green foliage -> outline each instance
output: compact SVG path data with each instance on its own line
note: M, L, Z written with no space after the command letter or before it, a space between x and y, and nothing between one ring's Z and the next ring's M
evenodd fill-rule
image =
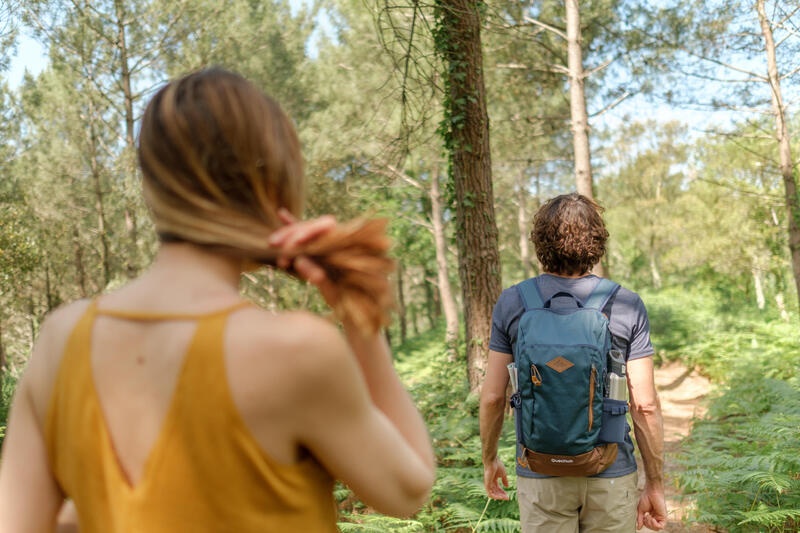
M765 377L787 379L797 372L797 348L800 343L796 326L797 316L791 317L789 322L782 320L775 311L760 310L742 297L723 297L715 290L696 286L674 287L657 292L645 291L641 293L650 315L651 335L658 357L668 360L679 360L687 366L700 366L707 375L720 382L726 382L741 373L750 372Z
M683 470L676 475L683 493L695 503L693 519L735 532L793 532L797 530L800 511L800 380L798 370L798 335L794 316L788 324L774 312L761 311L741 294L722 295L714 288L695 284L690 287L675 287L657 292L643 291L642 297L648 307L653 343L662 359L679 361L688 366L696 366L720 384L720 388L710 400L706 417L696 421L688 438L682 442L682 452L677 459Z
M17 378L8 372L4 373L0 379L0 445L1 447L5 436L10 406L17 383Z
M683 491L696 503L696 519L724 528L732 533L762 531L786 533L796 531L800 523L800 383L796 378L791 382L761 377L758 368L742 368L731 376L730 384L711 401L708 414L704 419L696 421L691 434L683 444L684 453L677 458L685 469L677 476Z

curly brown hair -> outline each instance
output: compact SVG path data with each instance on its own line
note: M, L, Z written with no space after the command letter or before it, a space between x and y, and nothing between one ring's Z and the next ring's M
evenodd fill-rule
M600 261L606 250L606 242L609 235L601 216L603 208L588 197L575 193L554 197L543 204L534 216L534 223L530 238L535 247L537 256L546 272L567 275L581 275L589 272L594 265Z

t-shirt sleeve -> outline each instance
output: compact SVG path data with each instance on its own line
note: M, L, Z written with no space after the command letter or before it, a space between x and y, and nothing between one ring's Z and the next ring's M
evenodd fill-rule
M654 354L654 350L650 338L650 328L648 314L644 303L638 295L636 295L634 306L633 321L631 327L631 333L629 355L628 360L632 360L649 356Z
M512 354L512 341L509 329L509 321L510 317L509 308L510 291L514 290L513 287L502 292L493 310L491 333L489 345L490 350L508 354Z

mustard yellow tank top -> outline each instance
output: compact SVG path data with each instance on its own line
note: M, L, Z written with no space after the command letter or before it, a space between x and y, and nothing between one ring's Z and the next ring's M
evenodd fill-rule
M93 301L76 326L67 343L54 386L45 428L45 440L54 474L64 493L74 501L79 515L81 533L197 533L336 532L336 509L332 494L333 479L312 457L293 465L281 465L266 455L251 435L234 404L228 386L223 355L223 334L229 312L247 303L206 315L168 315L99 310ZM91 371L90 346L92 326L98 314L133 320L198 320L197 328L188 349L162 429L147 460L140 482L131 487L117 460L104 419Z

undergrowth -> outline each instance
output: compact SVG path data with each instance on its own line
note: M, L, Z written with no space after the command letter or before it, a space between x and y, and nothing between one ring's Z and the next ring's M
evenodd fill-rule
M734 375L753 373L769 378L785 379L794 375L800 362L800 331L796 314L786 323L773 311L758 310L755 306L745 304L737 305L728 301L718 301L713 291L698 289L688 292L682 289L672 288L655 293L643 292L642 297L650 315L651 337L659 360L678 360L688 367L697 367L715 382L728 382Z
M6 433L7 420L12 399L17 383L17 379L9 373L3 373L0 379L0 445L1 447Z
M682 442L682 453L675 459L683 469L675 474L683 494L695 503L693 519L732 532L774 532L787 533L800 531L800 379L797 374L800 363L800 338L795 315L788 324L777 316L750 306L717 301L710 292L668 290L655 294L642 294L650 313L653 339L660 358L680 361L690 367L697 367L719 385L707 403L708 411L703 419L695 421L690 436Z

